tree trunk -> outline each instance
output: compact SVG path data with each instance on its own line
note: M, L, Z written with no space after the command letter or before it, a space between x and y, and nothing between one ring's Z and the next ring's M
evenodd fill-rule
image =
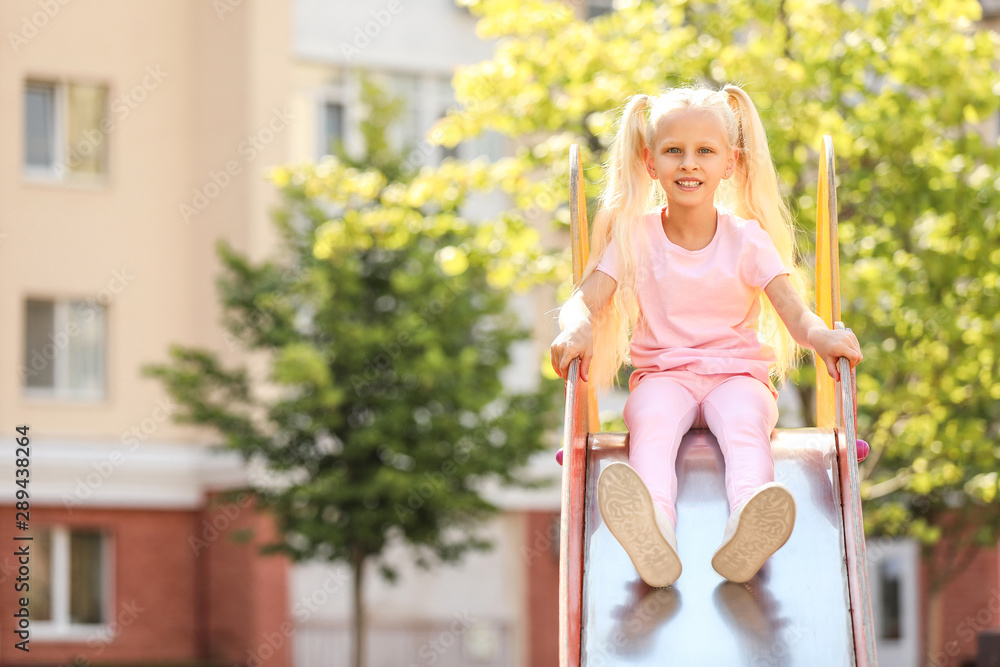
M942 642L942 628L943 620L941 615L943 599L942 600L943 586L929 585L927 606L926 625L926 631L927 643L926 648L927 664L932 665L944 664L937 661L936 657L944 656Z
M353 587L353 667L366 667L366 654L365 647L366 629L363 599L363 574L366 555L360 550L355 549L352 555Z

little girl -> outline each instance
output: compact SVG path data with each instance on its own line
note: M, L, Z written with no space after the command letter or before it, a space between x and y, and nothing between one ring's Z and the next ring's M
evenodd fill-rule
M653 588L671 585L682 573L675 540L676 456L682 436L692 427L708 427L717 437L725 462L725 479L731 514L712 566L725 579L745 583L791 535L796 505L788 489L775 481L769 438L777 420L776 392L769 372L782 379L795 360L796 344L815 350L833 378L840 379L835 360L843 355L854 367L863 357L853 332L831 329L804 304L802 282L794 257L793 224L782 198L760 118L749 96L738 86L727 85L721 90L679 87L656 97L633 96L622 113L593 230L592 255L580 284L559 313L561 332L550 347L553 367L565 378L572 358L581 358L580 377L606 389L629 352L633 367L624 415L630 434L629 463L609 463L598 480L598 504L605 523L628 554L642 579Z

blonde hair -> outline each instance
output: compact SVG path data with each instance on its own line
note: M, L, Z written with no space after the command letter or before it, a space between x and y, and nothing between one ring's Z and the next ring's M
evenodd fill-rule
M665 193L645 170L644 147L652 146L658 124L670 113L691 107L711 112L718 120L731 149L738 148L736 167L731 178L721 183L715 194L715 201L742 218L758 221L769 235L791 276L794 288L804 298L805 284L795 257L794 227L790 213L779 190L778 179L758 112L746 92L736 85L725 85L720 91L699 87L678 87L652 98L643 94L632 96L622 111L605 170L606 178L593 227L590 258L581 278L581 284L595 270L610 242L614 240L617 251L618 281L612 303L595 315L593 323L594 354L589 379L599 388L609 387L628 354L629 335L638 315L636 296L637 275L641 268L633 250L633 239L645 240L642 219L645 214L666 204ZM761 309L758 331L762 340L774 348L776 360L771 373L781 382L796 363L799 349L769 301L762 293L759 298Z

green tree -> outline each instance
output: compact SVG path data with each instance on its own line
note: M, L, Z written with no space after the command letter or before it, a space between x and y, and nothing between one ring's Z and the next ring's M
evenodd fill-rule
M456 561L469 551L490 547L475 527L497 510L481 493L483 483L528 484L519 468L542 447L558 393L546 382L535 392L510 392L502 386L500 372L509 363L511 346L527 336L507 306L508 292L550 278L555 265L539 251L538 233L513 214L479 224L461 213L468 193L491 185L488 167L447 165L407 175L382 145L370 162L391 166L400 177L393 181L377 168L357 169L337 159L274 169L273 179L284 195L284 204L275 217L282 241L281 252L270 260L255 264L222 241L217 247L224 269L218 281L227 332L246 350L265 360L266 379L244 367L226 368L213 351L172 346L170 363L146 367L145 374L160 379L179 406L179 421L213 428L225 445L264 463L273 474L251 481L252 491L276 519L280 539L267 548L295 558L348 562L353 571L355 666L364 665L362 588L365 565L373 562L389 580L397 574L383 556L386 546L399 539L409 545L419 566ZM386 128L395 113L374 94L372 126Z
M523 190L552 189L565 178L566 145L576 141L583 146L593 198L617 108L632 94L700 80L717 85L730 81L743 84L758 105L790 201L802 227L802 252L809 253L815 216L816 150L823 134L832 134L837 155L842 249L843 318L863 342L866 359L859 369L859 429L873 447L863 470L868 532L919 539L930 575L931 621L936 621L940 588L967 564L980 545L996 543L1000 526L997 465L1000 424L1000 386L996 346L1000 309L1000 189L998 144L981 136L983 121L996 125L998 35L976 25L982 11L976 0L872 0L862 3L798 0L677 0L616 2L617 11L587 21L574 13L574 4L533 0L461 0L479 17L479 35L499 40L494 59L462 69L454 79L461 108L439 123L438 134L446 145L491 129L518 139L525 146L510 172L545 174ZM933 624L927 650L936 651L945 639ZM800 386L811 386L814 372L807 366L800 371Z

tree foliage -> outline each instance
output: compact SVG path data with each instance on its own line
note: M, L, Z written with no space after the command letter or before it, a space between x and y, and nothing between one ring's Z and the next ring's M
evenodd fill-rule
M484 483L527 484L520 468L545 445L544 432L552 425L554 386L545 382L537 391L515 392L504 389L500 372L511 362L511 347L528 335L508 307L508 293L550 279L558 265L541 250L537 232L512 212L478 223L464 214L468 194L493 187L493 165L448 163L411 174L381 146L366 162L387 165L395 180L376 167L359 168L337 158L273 169L272 179L285 200L275 216L282 243L278 256L256 264L223 241L217 249L224 268L218 282L229 338L266 361L263 382L246 368L225 368L213 351L173 346L171 363L147 367L146 374L160 379L180 406L180 421L214 428L226 445L263 464L270 473L253 479L253 490L276 517L280 539L270 547L298 559L345 561L358 567L371 558L390 579L395 571L381 556L393 538L412 546L418 564L456 560L469 550L488 547L474 526L497 510L483 495ZM383 132L393 111L383 108ZM381 97L368 95L378 114Z
M713 85L737 81L752 95L767 128L772 151L803 233L799 243L805 257L811 250L815 204L817 149L824 134L833 136L838 168L844 321L861 338L866 358L859 370L859 425L874 450L863 470L868 529L882 534L915 536L929 547L948 525L968 541L956 540L956 548L996 542L1000 519L997 469L1000 398L996 337L1000 316L999 146L981 135L986 122L995 124L1000 86L997 73L998 35L977 26L981 10L976 0L873 0L863 3L804 0L684 0L616 2L616 11L585 21L570 4L532 0L463 0L479 17L479 35L499 40L494 59L461 70L454 81L463 107L440 122L436 133L446 145L493 129L522 141L519 169L544 174L533 187L557 188L565 177L566 147L575 141L582 144L593 198L617 110L629 95L700 80ZM932 569L932 577L941 582L956 570ZM804 366L799 382L811 385L814 371Z

